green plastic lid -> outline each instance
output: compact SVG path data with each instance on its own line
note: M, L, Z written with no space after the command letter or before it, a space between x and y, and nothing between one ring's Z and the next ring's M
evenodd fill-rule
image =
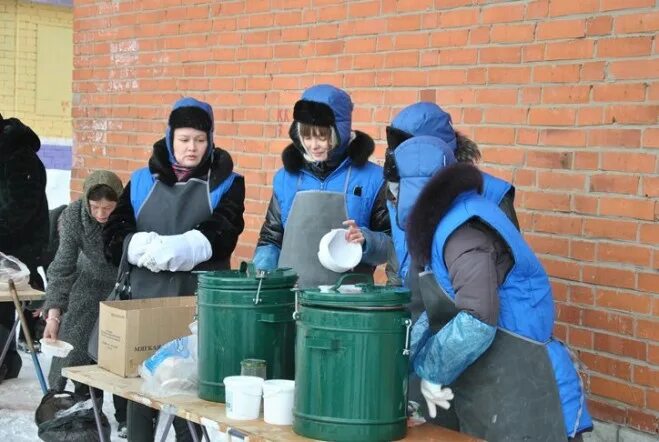
M402 306L410 302L410 293L407 288L399 287L374 285L371 275L359 274L348 274L341 277L334 286L320 286L316 288L303 290L299 295L299 302L304 305L313 305L344 308L388 308ZM349 279L364 281L356 284L343 284Z
M298 277L297 273L289 268L283 268L270 271L264 271L255 269L253 263L242 262L239 270L228 270L199 272L198 277L199 287L207 289L240 290L257 290L260 284L262 289L292 288L297 281Z

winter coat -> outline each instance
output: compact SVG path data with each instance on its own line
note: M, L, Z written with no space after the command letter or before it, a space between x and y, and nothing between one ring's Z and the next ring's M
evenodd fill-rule
M195 228L205 235L212 247L212 255L210 260L202 264L212 269L214 263L223 264L228 262L237 244L238 238L244 228L244 210L245 184L243 176L236 176L232 184L223 196L209 218L202 222ZM136 232L136 222L135 209L131 201L131 182L129 182L120 197L116 208L110 216L103 233L106 255L115 265L119 265L123 253L124 241L129 235ZM213 148L212 154L205 158L192 172L190 178L208 179L211 192L223 183L233 172L233 162L229 153L219 148ZM168 186L172 186L178 181L171 167L170 151L167 147L166 137L154 143L152 156L149 161L149 170L157 180Z
M35 132L16 118L3 119L0 115L0 252L14 256L26 264L33 275L37 276L36 268L41 265L42 253L48 242L49 225L46 192L46 172L43 164L37 155L41 143Z
M112 290L117 276L117 267L107 261L103 253L102 226L90 214L87 195L96 185L103 184L108 185L118 194L122 192L121 181L114 173L106 171L96 171L89 176L84 184L84 196L66 207L61 216L60 243L54 259L48 268L47 277L49 282L44 307L45 312L52 308L58 308L62 310L63 315L58 338L73 345L74 349L66 358L54 358L49 377L49 383L52 388L64 387L65 379L61 378L61 368L71 366L88 364L87 347L89 335L98 317L99 311L99 302L105 300Z

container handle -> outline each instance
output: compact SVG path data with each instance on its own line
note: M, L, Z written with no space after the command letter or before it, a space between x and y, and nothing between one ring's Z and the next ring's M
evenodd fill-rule
M371 275L362 273L349 273L341 276L333 286L329 290L334 292L338 291L338 288L342 286L346 280L351 279L355 280L357 282L361 282L370 285L374 284L373 278Z
M340 349L340 341L335 339L319 338L311 338L307 337L305 344L307 348L320 350L327 351L336 351Z
M296 321L300 319L299 307L298 298L299 291L300 291L298 287L296 287L292 289L294 291L295 295L295 300L294 311L292 315L293 320Z
M404 322L403 324L406 328L405 346L403 352L403 356L408 356L410 353L409 347L410 341L410 331L412 324L412 323L411 319L407 318Z
M259 315L257 320L260 322L269 323L279 323L292 322L295 320L288 314L264 313Z

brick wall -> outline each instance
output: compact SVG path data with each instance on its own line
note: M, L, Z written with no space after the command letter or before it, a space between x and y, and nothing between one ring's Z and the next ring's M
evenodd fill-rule
M238 258L250 257L271 191L269 186L285 144L293 105L304 87L325 81L348 89L356 105L353 125L377 138L376 160L382 162L386 123L404 106L421 99L436 101L451 112L456 127L478 141L484 153L483 167L517 185L516 204L525 235L543 261L554 283L558 320L556 334L571 344L585 362L591 409L596 417L655 434L658 430L659 298L659 203L657 104L659 99L659 60L655 35L659 25L659 13L654 0L559 0L521 1L467 0L388 0L374 1L290 0L208 1L154 0L102 2L79 0L74 5L74 193L90 169L111 167L126 177L132 169L144 166L152 143L162 135L170 104L185 93L210 101L216 110L216 143L230 150L247 181L246 228L236 254Z

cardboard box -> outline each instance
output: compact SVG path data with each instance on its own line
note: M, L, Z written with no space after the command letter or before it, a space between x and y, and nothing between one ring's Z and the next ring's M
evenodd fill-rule
M100 302L98 366L123 377L137 377L139 365L165 343L177 338L191 334L188 325L193 321L196 309L196 297L192 296L156 298L150 299Z

